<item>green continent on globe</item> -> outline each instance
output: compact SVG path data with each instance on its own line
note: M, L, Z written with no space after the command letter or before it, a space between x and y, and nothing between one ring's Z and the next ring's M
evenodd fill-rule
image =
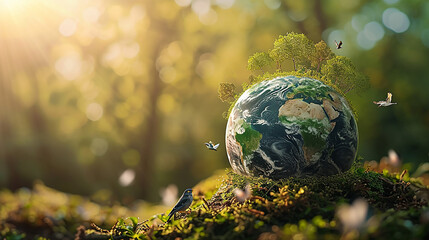
M226 131L226 143L228 158L233 169L242 174L256 176L262 175L270 178L277 179L293 176L312 175L329 175L348 170L351 166L356 154L358 133L356 123L351 110L345 99L332 88L315 79L287 76L261 82L253 86L241 95L230 114Z
M262 138L262 134L257 131L253 129L252 129L250 124L244 122L242 127L245 131L242 133L237 133L236 135L236 139L240 144L242 146L243 152L244 157L251 155L255 149L256 150L259 146L259 142Z

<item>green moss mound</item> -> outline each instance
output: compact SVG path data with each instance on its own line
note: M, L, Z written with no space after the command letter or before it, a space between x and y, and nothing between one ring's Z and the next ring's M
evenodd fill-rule
M276 181L264 178L247 177L236 174L229 170L214 175L194 187L194 201L189 212L177 214L174 220L165 224L167 211L153 205L136 212L119 206L106 207L81 197L57 192L42 185L36 185L34 190L23 189L15 193L6 191L0 192L1 211L0 232L2 239L297 239L429 239L429 189L416 180L409 178L407 174L396 174L371 172L359 167L355 167L342 174L326 177L293 178ZM345 208L352 209L357 199L362 199L369 204L361 223L353 227L348 223L341 220L338 209ZM244 189L248 184L252 192L245 201L239 202L234 189ZM157 208L159 214L144 218L142 214Z
M400 175L382 174L365 170L361 168L354 168L346 173L327 177L292 178L279 181L275 181L264 178L257 178L241 176L229 171L225 174L212 178L211 183L203 182L206 188L196 185L197 192L190 212L177 215L175 220L165 225L165 215L158 215L134 227L133 236L137 239L287 239L337 239L341 238L350 239L423 239L429 237L428 201L429 189L416 181ZM340 206L349 206L357 199L364 199L369 205L365 218L358 226L350 229L347 222L340 221L338 210ZM248 183L253 193L243 202L239 202L233 189L244 189ZM131 224L122 223L121 229L127 228L133 228ZM218 182L222 180L217 186L212 182ZM96 230L90 230L95 235Z

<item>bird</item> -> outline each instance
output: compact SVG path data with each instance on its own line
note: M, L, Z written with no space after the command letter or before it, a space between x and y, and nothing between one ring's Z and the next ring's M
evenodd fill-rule
M170 212L168 216L167 223L168 223L173 215L177 212L179 212L184 211L189 208L193 201L192 189L188 188L190 189L186 189L176 204Z
M209 141L208 143L205 143L206 147L210 150L218 151L217 150L218 146L219 148L219 143L215 145L211 142L213 141Z
M396 104L398 103L394 103L390 102L392 101L392 93L388 92L387 95L387 97L385 101L373 101L373 103L378 105L378 107L382 106L385 107Z
M342 41L341 41L338 43L335 39L336 49L341 49L342 47Z

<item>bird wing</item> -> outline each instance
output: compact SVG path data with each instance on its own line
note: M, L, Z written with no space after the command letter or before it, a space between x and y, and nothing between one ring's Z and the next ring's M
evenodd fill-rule
M387 94L386 102L389 103L390 103L392 98L392 94L390 92L388 93Z
M192 201L193 200L186 196L182 196L182 197L176 204L169 214L168 216L170 217L171 216L176 212L180 211L185 210L190 206L190 203L192 203Z
M211 146L211 144L209 143L205 143L205 144L209 149Z
M386 101L373 101L374 104L379 104L377 105L384 103Z
M219 143L215 145L214 144L213 149L215 149L216 150L219 146L220 144Z

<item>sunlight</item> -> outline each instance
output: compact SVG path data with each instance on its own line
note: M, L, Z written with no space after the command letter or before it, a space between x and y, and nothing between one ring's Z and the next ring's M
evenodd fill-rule
M0 1L0 9L3 10L15 11L20 9L26 5L30 0L4 0Z

